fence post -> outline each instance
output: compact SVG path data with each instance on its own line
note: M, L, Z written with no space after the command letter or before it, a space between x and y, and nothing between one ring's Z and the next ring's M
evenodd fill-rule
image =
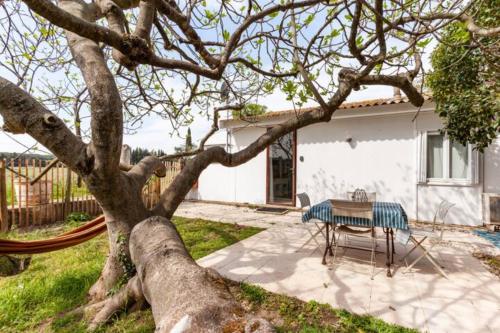
M11 224L10 223L8 213L7 204L6 171L5 159L0 161L0 232L9 232Z

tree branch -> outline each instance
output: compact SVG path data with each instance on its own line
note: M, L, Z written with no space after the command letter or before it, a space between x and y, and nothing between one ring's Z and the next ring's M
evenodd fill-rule
M150 40L150 36L151 30L155 16L155 6L152 2L152 0L141 0L139 4L139 15L137 21L136 27L134 33L141 38L148 41Z
M256 140L244 149L235 153L227 153L222 147L213 147L199 153L191 159L187 160L186 165L176 177L167 189L162 193L159 204L154 208L153 213L156 215L161 215L170 218L173 214L203 170L208 167L211 163L217 163L229 167L234 167L242 164L248 161L264 150L268 146L282 136L300 128L316 123L330 121L333 114L349 95L355 82L351 80L340 79L339 86L336 92L328 102L328 108L326 112L322 109L301 113L294 117L280 124L273 126Z
M176 2L173 0L155 0L155 3L159 11L171 20L177 24L184 34L194 47L201 57L210 68L216 68L220 64L220 60L214 57L205 47L200 37L196 31L190 24L188 18L184 15L182 13Z
M131 167L127 174L138 181L140 187L141 189L148 179L154 174L158 177L165 177L166 173L166 167L158 157L152 156L145 156L140 162L135 165Z
M357 81L363 85L387 85L399 88L405 93L409 100L413 105L418 107L423 105L424 99L420 92L418 91L406 77L402 76L376 75L368 75L361 78Z
M113 76L106 64L102 51L97 43L72 32L67 32L68 43L74 59L80 70L91 98L91 147L95 155L95 168L109 175L116 172L118 168L122 142L123 123L122 104L120 95ZM86 17L85 4L77 1L65 1L60 4L71 15L81 15L81 20Z
M67 128L63 121L40 104L33 97L23 90L4 78L0 76L0 113L4 120L4 129L16 133L27 133L47 148L65 164L74 170L86 174L92 169L93 160L87 156L87 146Z
M177 153L176 154L166 155L159 158L162 160L173 160L185 157L193 156L205 150L205 145L208 140L213 134L219 130L218 122L219 118L219 112L227 110L241 110L244 106L240 104L235 105L227 105L220 107L214 108L214 116L211 129L201 140L199 145L197 149L189 151Z

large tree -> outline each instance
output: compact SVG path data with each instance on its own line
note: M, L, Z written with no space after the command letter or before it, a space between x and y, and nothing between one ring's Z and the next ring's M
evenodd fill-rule
M458 0L442 3L437 1L291 0L270 1L242 0L236 1L176 0L24 0L3 2L0 20L1 65L8 74L0 79L0 113L4 120L4 129L16 133L28 133L81 176L103 209L108 228L110 252L100 278L91 289L88 310L94 313L91 328L104 323L119 309L150 303L158 332L169 332L175 327L177 332L191 331L272 330L264 321L246 315L215 272L198 266L190 256L170 219L202 171L214 162L233 168L250 160L283 135L312 124L330 121L334 113L352 92L366 85L385 85L401 89L415 106L422 106L424 99L412 83L422 69L421 53L430 39L451 23L460 20L472 35L498 34L499 28L481 29L466 12L468 4ZM141 188L152 174L163 175L165 170L160 158L149 156L133 166L120 164L123 131L138 131L145 116L153 114L170 120L174 129L190 123L196 110L211 119L211 129L195 149L161 158L165 160L190 155L182 170L161 196L160 203L150 211L141 201ZM256 104L260 96L280 90L299 107L312 99L320 105L317 109L305 112L272 127L244 149L230 153L219 147L205 148L205 141L218 130L218 114L223 111L243 110L247 104ZM84 133L74 133L70 127L85 128ZM64 122L67 111L73 120Z
M455 22L444 29L439 44L432 54L432 64L433 70L427 80L437 105L437 112L444 121L444 129L450 138L464 144L473 142L478 150L483 151L498 135L500 131L500 36L492 34L471 34L462 22ZM496 27L500 25L500 0L484 0L475 2L467 11L479 23L484 27Z

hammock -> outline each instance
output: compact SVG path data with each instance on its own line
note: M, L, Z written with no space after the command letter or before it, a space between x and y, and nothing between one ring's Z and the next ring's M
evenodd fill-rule
M36 254L54 251L77 245L97 236L107 230L104 216L100 216L95 219L79 227L53 238L41 240L25 241L8 240L0 239L0 254Z

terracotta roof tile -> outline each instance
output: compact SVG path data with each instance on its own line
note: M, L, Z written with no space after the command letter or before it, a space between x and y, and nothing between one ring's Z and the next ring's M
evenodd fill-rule
M407 97L403 97L401 98L392 98L374 99L357 101L344 103L340 105L339 109L354 109L359 108L372 107L384 105L388 105L406 103L410 103ZM247 121L257 122L259 121L273 119L288 115L293 115L311 111L318 109L318 107L308 107L300 109L292 109L276 111L271 111L261 115L255 117L247 118ZM229 119L220 121L223 124L228 124L234 121L238 121L240 119ZM424 95L424 99L427 101L432 99L432 97L428 95Z

